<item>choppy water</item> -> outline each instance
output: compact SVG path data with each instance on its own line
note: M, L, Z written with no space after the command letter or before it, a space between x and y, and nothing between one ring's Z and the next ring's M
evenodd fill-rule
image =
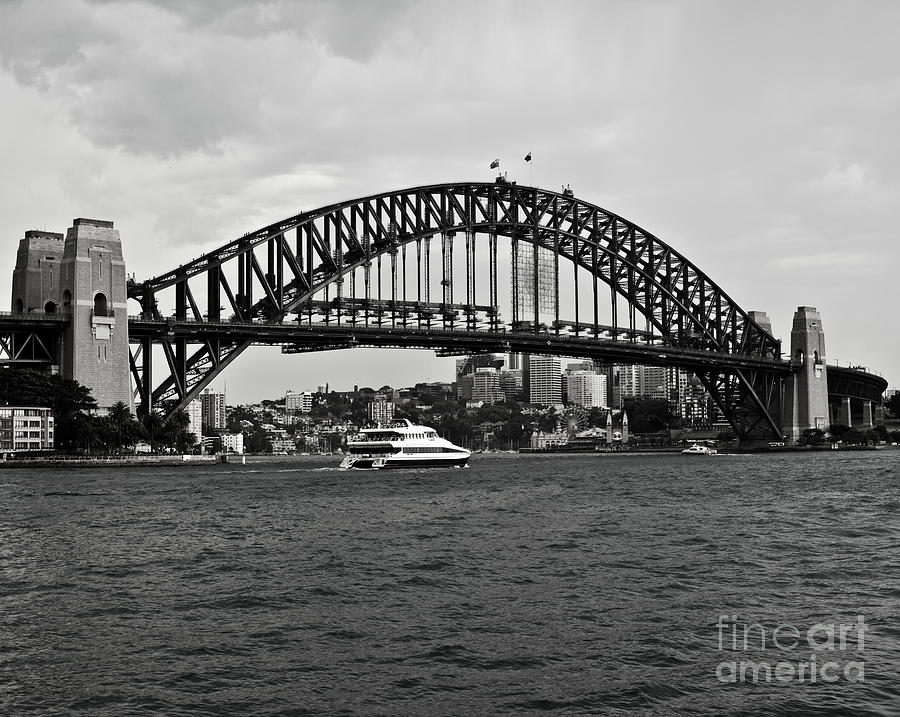
M900 450L862 453L691 458L676 456L473 456L471 468L415 472L340 472L337 457L242 465L0 471L0 715L119 715L491 714L900 714ZM817 653L818 661L864 661L864 680L720 683L716 668L726 660L809 661L812 651L804 639L794 650L731 651L729 628L720 652L720 615L770 628L790 622L802 632L817 623L867 623L863 652L855 641L839 651Z

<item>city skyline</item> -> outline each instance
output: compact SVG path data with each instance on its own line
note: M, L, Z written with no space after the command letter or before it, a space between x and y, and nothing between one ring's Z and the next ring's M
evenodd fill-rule
M64 232L75 216L112 220L121 231L127 271L147 279L252 230L302 210L390 189L451 180L493 180L495 157L511 180L553 189L570 184L575 194L643 226L692 260L746 310L767 311L776 337L788 342L792 312L800 305L816 306L822 317L831 361L869 366L896 386L900 336L884 328L884 315L900 296L892 272L897 256L892 230L898 218L896 148L892 138L900 95L894 79L899 69L891 35L900 11L891 3L867 3L865 14L849 3L572 3L568 13L549 16L542 3L457 3L451 13L440 3L318 4L272 2L262 7L226 2L210 8L149 2L120 4L74 1L61 3L8 3L0 6L0 126L9 140L0 179L7 230L0 291L8 298L17 242L30 229ZM336 389L442 379L452 372L453 360L423 352L364 349L338 353L284 356L276 349L254 348L212 384L240 400L283 392L287 387L330 382ZM576 41L590 27L604 27L604 44ZM530 50L540 41L556 48L549 58Z

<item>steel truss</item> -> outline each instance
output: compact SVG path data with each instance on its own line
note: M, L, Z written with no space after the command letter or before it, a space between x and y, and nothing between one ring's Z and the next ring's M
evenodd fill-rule
M67 320L64 316L36 312L28 313L4 313L0 314L0 365L13 365L43 367L60 363L60 345Z
M531 333L549 338L564 336L594 340L600 356L605 342L631 341L667 346L662 362L678 365L689 352L702 352L713 364L697 374L744 441L780 437L780 381L791 369L781 358L780 342L750 318L720 287L676 250L629 221L571 195L499 181L425 186L372 196L301 213L244 236L167 273L129 287L129 296L141 304L141 321L133 325L131 367L142 412L162 404L170 411L190 401L270 326L319 325L345 331L348 339L333 339L332 347L349 346L355 328L380 327L479 334ZM510 270L498 263L498 236L510 240L513 256L522 241L552 252L560 287L571 280L574 292L574 320L560 314L561 290L557 293L553 321L541 322L534 300L534 316L501 320L497 278ZM487 296L477 298L476 270L489 273ZM153 346L161 347L165 367L154 376ZM298 340L283 339L293 352L309 347L298 329ZM258 326L258 333L229 332L228 324ZM192 333L183 328L188 324L224 328ZM475 260L476 246L487 252L487 263ZM603 324L599 311L604 303L611 320ZM162 316L161 301L174 308L171 316ZM463 262L454 259L454 252L464 252Z

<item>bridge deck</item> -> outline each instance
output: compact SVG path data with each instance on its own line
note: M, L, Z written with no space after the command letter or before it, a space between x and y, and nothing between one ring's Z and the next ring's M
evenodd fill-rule
M601 357L612 362L658 365L675 364L687 367L727 366L733 368L762 368L785 374L793 371L789 362L746 356L717 354L670 345L663 337L633 336L631 340L598 339L593 336L577 336L565 333L517 331L502 327L497 329L445 328L422 329L415 327L389 326L337 325L333 323L296 323L264 324L256 322L235 322L219 323L173 320L152 320L134 317L128 319L131 343L139 343L143 339L177 339L198 342L212 339L268 345L283 345L289 353L358 346L465 350L532 353L549 353L580 358Z

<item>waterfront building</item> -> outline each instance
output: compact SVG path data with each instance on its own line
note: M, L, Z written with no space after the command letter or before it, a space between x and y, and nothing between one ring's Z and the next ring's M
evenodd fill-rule
M233 453L244 454L244 438L243 433L231 433L225 432L221 436L223 451L229 453Z
M200 395L200 399L202 408L202 422L213 429L221 429L225 428L226 422L226 406L224 393L216 393L207 387Z
M620 426L617 430L614 426L612 411L607 414L606 426L605 431L607 444L615 444L620 443L627 444L629 441L629 430L627 413L621 411L620 422Z
M558 431L550 433L546 433L538 431L532 434L530 441L531 450L548 450L558 448L569 444L569 434L565 431Z
M312 409L312 393L308 392L302 392L296 393L292 390L288 390L285 395L285 410L289 412L296 412L306 414L310 413Z
M530 355L529 360L529 402L533 404L548 405L556 405L562 403L561 388L561 360L557 357Z
M284 437L274 437L270 439L273 453L280 454L287 454L294 453L296 448L294 438L286 436Z
M54 419L50 409L45 407L14 407L2 406L0 410L0 451L25 451L48 450L53 448L54 440Z

